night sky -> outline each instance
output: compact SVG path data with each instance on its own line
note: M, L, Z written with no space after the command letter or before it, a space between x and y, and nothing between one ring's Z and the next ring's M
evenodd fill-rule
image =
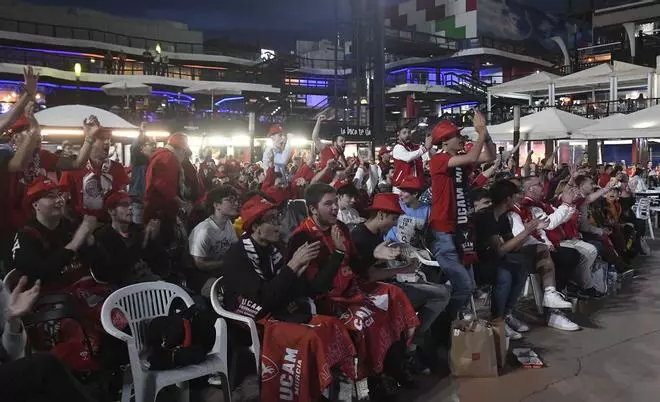
M191 29L201 30L205 32L207 38L217 36L228 36L233 40L241 42L255 44L259 41L262 46L285 47L291 48L296 39L308 39L313 40L332 37L335 31L334 0L195 0L191 1L167 0L22 0L31 3L83 7L107 12L112 14L153 19L165 19L187 23ZM522 0L524 4L548 7L552 4L555 9L561 1L533 0ZM348 11L346 5L348 0L339 0L342 5L340 15L348 16ZM389 4L395 4L403 0L382 0Z

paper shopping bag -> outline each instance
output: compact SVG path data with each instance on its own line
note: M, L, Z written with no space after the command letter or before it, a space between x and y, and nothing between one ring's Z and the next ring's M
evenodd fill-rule
M502 368L505 364L508 351L507 339L505 333L505 321L499 317L491 322L494 338L495 348L498 366L498 367Z
M497 359L494 332L491 326L486 322L482 320L475 320L466 325L462 324L456 324L452 326L452 342L450 354L450 360L451 370L454 375L460 377L494 377L498 376Z

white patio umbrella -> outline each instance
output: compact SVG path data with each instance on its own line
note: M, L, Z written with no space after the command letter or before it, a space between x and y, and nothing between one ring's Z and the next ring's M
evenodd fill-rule
M183 89L183 92L189 94L193 94L210 95L211 99L211 110L214 111L215 101L215 95L241 95L242 91L238 88L232 86L227 83L223 82L213 82L211 83L206 83L202 85L195 86Z
M100 88L109 96L126 96L126 107L128 108L130 96L149 96L152 92L152 88L148 85L128 80L121 80L108 84L104 85Z
M35 117L41 126L53 128L78 128L82 127L83 121L91 115L95 115L103 127L118 129L137 129L137 127L115 114L99 108L83 105L63 105L45 109L39 112L35 113Z

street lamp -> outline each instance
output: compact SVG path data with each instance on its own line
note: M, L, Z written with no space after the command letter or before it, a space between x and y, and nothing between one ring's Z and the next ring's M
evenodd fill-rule
M82 67L80 63L75 63L74 66L74 74L76 78L76 95L77 103L80 104L80 79L82 71Z
M155 49L158 54L161 54L161 47L159 42L158 44L157 42L156 47Z

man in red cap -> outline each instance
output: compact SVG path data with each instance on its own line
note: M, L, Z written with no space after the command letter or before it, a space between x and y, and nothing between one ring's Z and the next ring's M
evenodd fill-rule
M319 255L311 261L304 275L311 289L316 295L319 313L341 317L349 331L355 335L359 359L358 376L360 380L370 377L370 388L375 399L391 396L397 391L391 387L391 380L383 376L383 370L405 383L407 379L401 370L406 348L405 340L410 339L419 323L413 308L405 295L398 287L379 282L367 283L360 280L356 272L367 272L359 266L361 262L346 226L337 221L338 206L335 188L323 183L315 183L306 188L305 197L310 214L293 233L288 245L289 256L305 244L321 241ZM381 243L373 251L373 257L382 260L393 260L399 255L400 249Z
M30 103L26 109L26 115L20 119L5 133L9 138L9 142L0 146L0 160L4 159L1 155L13 155L7 166L8 174L0 175L0 206L0 244L7 244L15 232L23 226L32 213L31 209L26 206L25 197L26 189L35 178L46 175L50 172L78 169L86 162L90 155L91 145L99 130L98 122L94 116L90 116L84 124L85 141L76 160L66 157L60 157L46 150L40 148L41 138L39 124L34 116L34 103Z
M372 205L368 209L370 215L366 222L359 225L350 233L361 262L358 266L362 268L362 272L356 272L364 279L370 281L386 281L400 287L405 293L417 311L421 324L416 332L415 343L408 348L408 357L402 374L407 374L412 371L417 370L426 371L419 361L415 350L417 345L423 346L424 335L449 303L450 291L446 286L427 282L424 276L416 273L419 267L418 261L410 260L404 266L388 269L385 263L373 257L374 251L383 240L385 236L401 219L404 212L400 206L400 197L393 193L380 193L375 195ZM434 358L435 344L424 344L427 358L430 364ZM415 185L405 180L401 183L408 187Z
M77 229L63 218L65 199L65 194L57 183L48 178L40 176L35 179L27 189L26 202L31 205L35 212L35 218L27 222L25 226L17 233L12 250L14 268L28 276L30 283L40 279L45 286L57 283L68 284L85 274L75 255L86 243L96 226L96 219L91 216L86 216L79 225Z
M487 131L485 118L479 111L474 112L474 125L478 138L470 152L461 154L464 150L464 140L460 133L461 129L448 120L442 120L432 130L432 144L442 146L443 151L434 155L430 161L430 170L432 182L432 208L430 218L430 225L434 238L432 249L435 258L448 275L453 289L450 311L453 317L465 306L474 288L473 277L463 264L476 262L476 258L470 221L473 208L469 193L469 172L478 164L492 162L496 157L495 146Z
M103 201L106 194L111 190L123 190L130 184L130 180L123 166L119 163L110 159L109 154L111 139L111 130L99 127L98 120L94 121L99 128L96 136L91 143L91 151L89 155L89 160L83 168L74 171L64 172L59 183L66 188L71 195L70 204L78 216L93 215L99 218L107 218L107 213L103 208Z
M420 178L424 178L423 162L422 157L429 151L432 153L431 137L427 137L424 145L414 144L412 141L412 132L410 127L406 125L401 128L398 133L398 141L392 150L392 154L394 161L394 172L392 180L394 193L399 193L398 186L407 176L414 176Z
M355 369L354 364L355 349L348 332L341 321L333 317L316 315L309 302L306 284L302 276L312 260L319 256L320 241L303 244L286 260L275 245L280 240L280 221L276 205L256 194L246 201L240 211L246 233L239 242L233 244L226 257L234 264L224 273L223 284L224 296L223 301L227 310L250 317L263 326L261 392L261 400L266 402L286 400L295 401L317 400L321 393L332 381L331 368L338 367L347 377L354 378Z
M156 270L163 266L162 261L165 251L158 240L159 224L158 220L151 220L145 228L140 225L133 223L133 204L131 195L124 191L111 190L106 196L104 202L104 208L110 216L111 223L103 226L94 232L94 243L90 251L91 269L95 279L120 287L140 282L159 280L159 277L152 273L152 269Z

